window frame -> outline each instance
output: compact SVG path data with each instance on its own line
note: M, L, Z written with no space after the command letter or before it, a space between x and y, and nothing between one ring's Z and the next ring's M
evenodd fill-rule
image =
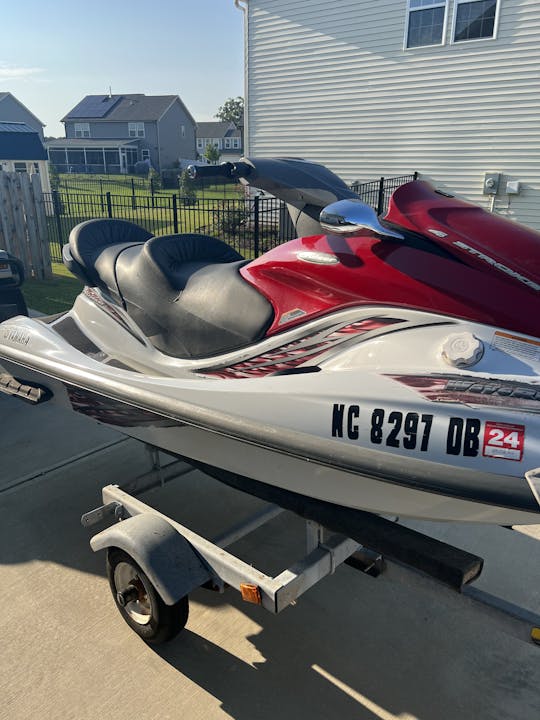
M425 7L411 8L411 0L407 0L406 19L403 43L403 50L406 51L416 50L426 48L440 47L446 44L446 38L448 25L449 9L449 0L435 0ZM444 6L444 16L440 43L433 43L428 45L408 46L408 37L411 13L418 12L424 10L436 8L436 7Z
M135 121L133 122L128 122L128 136L131 138L145 138L145 126L144 122Z
M90 123L86 122L84 123L78 122L74 122L74 132L75 138L91 138L90 129Z
M499 19L501 4L500 0L495 0L496 4L494 23L493 32L493 36L466 39L462 40L456 40L455 36L457 21L458 9L460 5L482 1L480 0L454 0L452 30L450 40L450 44L457 44L492 40L496 40L498 36Z

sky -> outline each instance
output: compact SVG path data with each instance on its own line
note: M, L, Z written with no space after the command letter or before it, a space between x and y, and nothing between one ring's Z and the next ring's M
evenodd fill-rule
M179 95L197 122L213 120L216 112L227 98L244 95L243 13L234 6L233 0L149 0L88 0L84 3L75 0L0 0L1 10L2 41L0 45L0 92L10 92L46 125L45 136L64 137L64 126L59 120L87 94L123 93L166 94Z

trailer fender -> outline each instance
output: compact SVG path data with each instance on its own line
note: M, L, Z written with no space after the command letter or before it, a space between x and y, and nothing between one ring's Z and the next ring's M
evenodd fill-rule
M122 521L102 531L91 538L90 545L94 552L113 547L123 550L136 562L148 577L165 604L172 605L195 589L213 578L213 574L202 558L188 541L168 522L159 516L149 513L142 513Z

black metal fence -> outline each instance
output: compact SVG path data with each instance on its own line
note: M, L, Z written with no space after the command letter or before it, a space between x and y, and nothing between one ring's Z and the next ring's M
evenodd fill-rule
M418 178L418 173L415 172L411 175L396 176L388 178L382 177L377 180L370 181L365 183L354 183L350 186L352 190L356 192L364 202L368 204L376 210L379 216L388 209L388 202L393 192L402 185Z
M68 240L71 229L81 222L94 218L116 218L131 221L145 228L154 235L161 235L181 233L195 233L216 236L228 243L246 258L256 257L294 236L294 229L289 221L286 206L274 197L261 196L215 199L211 198L184 198L174 194L162 195L140 194L136 192L129 194L75 192L71 189L44 194L44 198L52 261L61 261L62 247ZM390 194L397 186L417 178L416 174L384 179L351 186L362 200L376 209L380 213L385 212Z
M116 174L93 176L88 174L63 172L63 168L55 167L60 172L55 183L55 189L64 193L93 193L104 195L107 191L116 194L155 194L159 189L151 176L131 176Z

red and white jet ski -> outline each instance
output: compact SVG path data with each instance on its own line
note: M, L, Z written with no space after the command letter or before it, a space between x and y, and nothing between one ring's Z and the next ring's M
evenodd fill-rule
M218 239L199 235L151 236L146 230L125 221L100 219L82 223L73 230L63 256L68 267L86 284L71 310L60 317L38 319L19 316L0 325L1 388L9 394L62 404L136 438L231 477L243 478L248 492L271 487L277 500L290 494L375 513L446 521L473 521L506 525L540 523L540 234L443 193L418 180L395 191L386 218L380 219L338 178L320 165L293 159L248 159L211 168L193 168L193 174L225 174L272 193L287 202L299 236L250 262Z

